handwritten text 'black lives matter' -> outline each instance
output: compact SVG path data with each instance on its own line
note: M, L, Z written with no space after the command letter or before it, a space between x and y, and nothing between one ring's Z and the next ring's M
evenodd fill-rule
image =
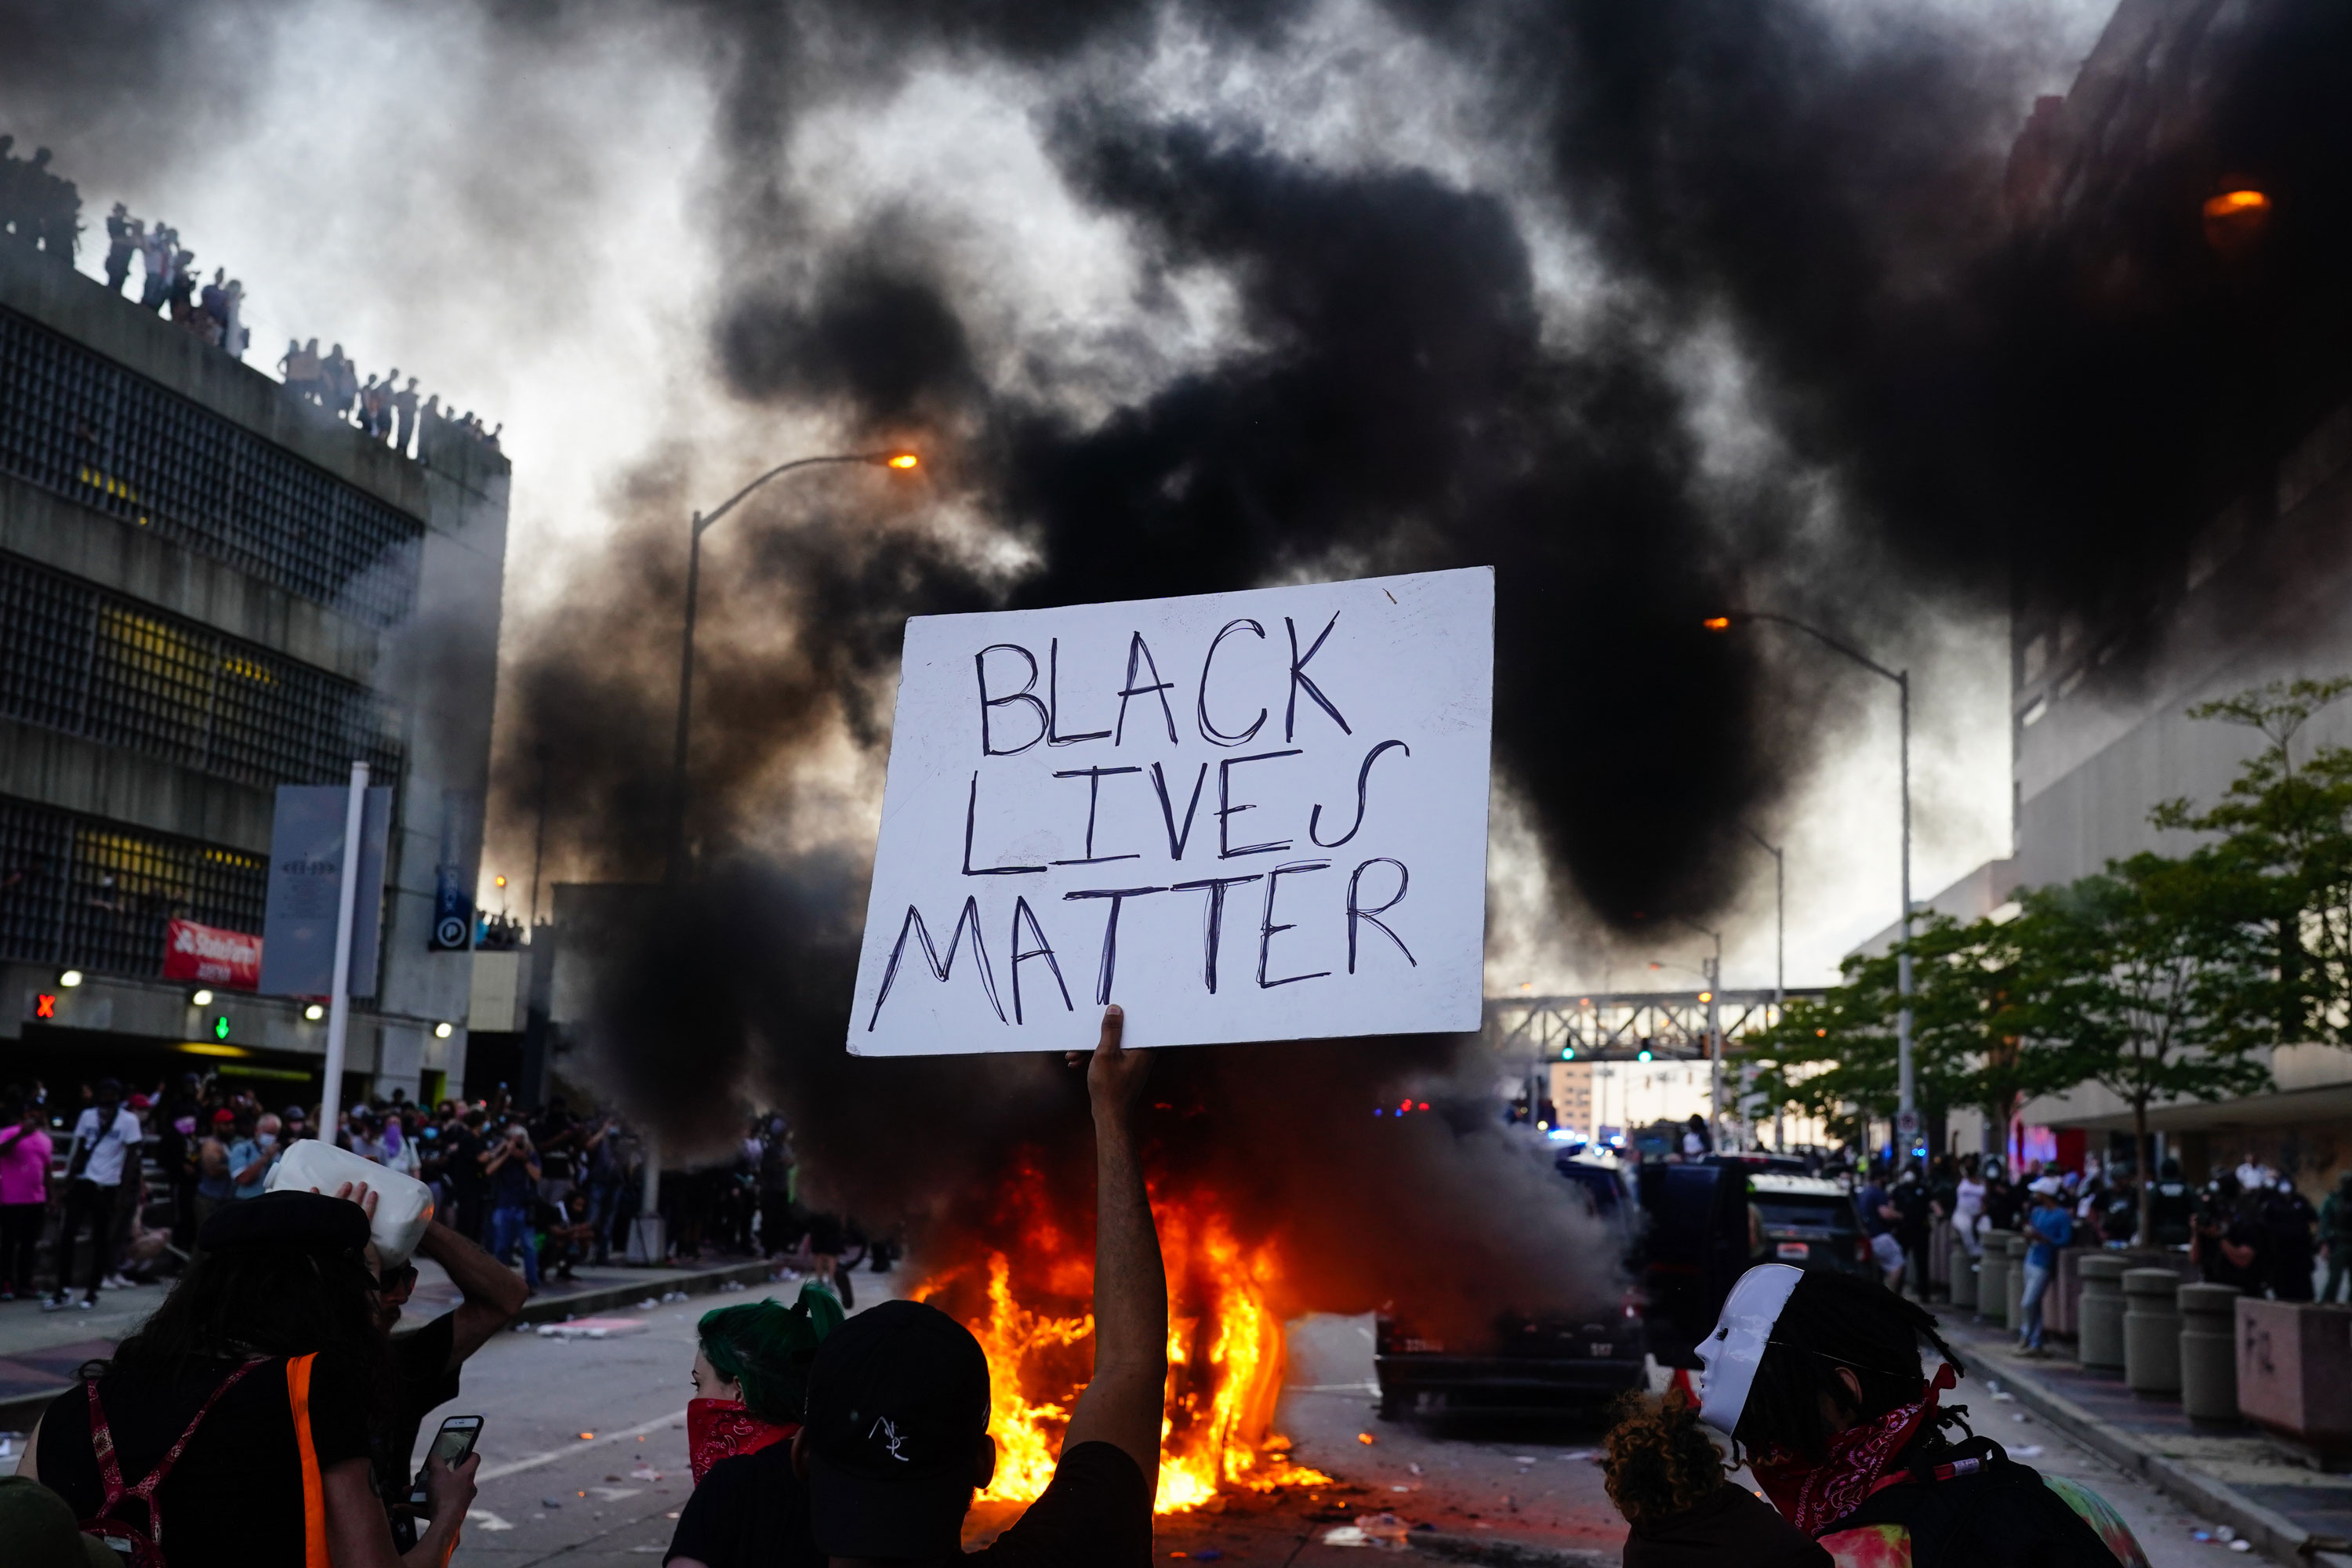
M1402 739L1367 739L1330 694L1328 670L1339 661L1338 613L1316 631L1284 616L1276 631L1252 617L1230 620L1206 640L1189 694L1161 674L1161 661L1140 631L1129 633L1123 668L1065 674L1059 638L1040 650L1010 641L990 644L972 654L972 765L964 795L961 878L1044 877L1055 868L1138 862L1137 870L1166 866L1165 879L1100 872L1102 885L1071 889L1036 907L1025 891L965 896L942 948L919 908L908 902L866 1025L872 1031L910 955L945 984L968 941L982 994L1001 1022L1023 1024L1043 982L1046 1004L1075 1007L1060 956L1073 945L1095 948L1095 1003L1110 1001L1118 968L1122 912L1137 900L1192 897L1201 914L1198 984L1216 995L1229 903L1255 910L1254 985L1263 990L1332 977L1330 968L1286 973L1278 939L1318 912L1344 928L1345 973L1356 975L1379 937L1405 965L1418 964L1394 921L1412 883L1409 867L1394 856L1318 857L1296 850L1344 850L1379 814L1374 768L1393 752L1391 769L1412 754ZM1024 819L1062 828L1056 841L1083 847L1078 856L1026 862L977 838L992 761L1043 748L1088 748L1049 775L1058 789L1012 805ZM1352 801L1309 801L1295 790L1268 789L1273 773L1338 744L1357 761ZM1232 694L1251 680L1218 670L1235 639L1256 639L1276 656L1257 665L1265 689L1254 711ZM1139 808L1147 825L1140 843L1100 834L1108 805ZM1130 747L1183 752L1196 743L1213 752L1196 763L1111 761ZM1271 815L1266 794L1287 795L1304 821ZM1108 719L1108 728L1081 730L1069 715L1087 709ZM1002 973L985 935L991 927L1005 931ZM1096 921L1079 936L1071 921L1078 908L1100 910ZM1212 686L1234 709L1213 712ZM1015 782L1034 795L1033 772Z

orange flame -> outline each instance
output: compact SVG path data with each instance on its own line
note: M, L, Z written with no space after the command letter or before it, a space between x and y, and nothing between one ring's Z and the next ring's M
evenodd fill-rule
M1228 1489L1332 1484L1329 1477L1288 1462L1288 1442L1271 1428L1284 1373L1283 1322L1268 1304L1279 1270L1271 1245L1245 1248L1213 1206L1160 1202L1154 1205L1170 1280L1169 1374L1155 1512L1167 1513L1200 1508ZM1052 1478L1063 1434L1092 1364L1091 1260L1058 1226L1036 1219L1044 1186L1033 1169L1021 1171L1009 1207L1028 1211L1015 1252L990 1251L983 1287L970 1266L932 1277L913 1292L960 1317L979 1339L989 1363L992 1390L991 1433L999 1452L996 1473L982 1500L1024 1503L1042 1495Z

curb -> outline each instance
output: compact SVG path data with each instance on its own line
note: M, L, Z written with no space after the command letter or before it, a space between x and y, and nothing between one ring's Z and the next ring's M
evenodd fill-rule
M528 1302L506 1331L623 1308L633 1308L648 1295L679 1291L691 1295L712 1293L727 1283L760 1284L769 1282L781 1268L771 1261L756 1260L709 1269L685 1270L646 1268L640 1279L558 1298L537 1298ZM64 1383L45 1391L0 1400L0 1431L28 1432L50 1402L72 1384ZM414 1331L431 1320L420 1317L397 1332Z
M528 1302L507 1329L560 1322L619 1308L633 1308L647 1296L679 1291L691 1295L712 1293L727 1283L766 1284L781 1272L781 1266L768 1261L756 1260L716 1268L688 1271L645 1268L641 1282L635 1280L559 1298L535 1298ZM419 1319L415 1326L419 1327L430 1320Z
M1507 1540L1418 1530L1406 1537L1416 1551L1445 1561L1495 1565L1498 1568L1618 1568L1615 1556L1576 1549L1547 1547Z
M2251 1539L2257 1549L2290 1568L2302 1568L2317 1560L2315 1541L2327 1541L2219 1481L2137 1445L2133 1439L2038 1382L2032 1373L1979 1353L1979 1367L1999 1365L2001 1386L2041 1419L2184 1506Z

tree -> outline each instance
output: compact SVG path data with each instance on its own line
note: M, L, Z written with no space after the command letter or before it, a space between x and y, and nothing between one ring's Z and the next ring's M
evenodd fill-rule
M2238 1013L2275 1020L2282 1038L2352 1045L2352 749L2319 747L2298 767L2294 742L2315 712L2352 692L2352 677L2324 681L2274 682L2189 710L2189 717L2242 726L2259 732L2268 744L2246 763L2219 804L2200 813L2184 799L2162 804L2150 816L2158 826L2217 836L2216 862L2245 882L2245 917L2265 931L2272 959L2266 973L2246 977L2252 990L2239 997L2214 1000Z
M2177 860L2145 852L2068 886L2030 892L2015 923L2022 1021L2070 1081L2097 1081L2132 1107L2136 1151L2146 1151L2148 1107L2158 1099L2217 1099L2257 1089L2268 1083L2268 1068L2246 1053L2275 1035L2275 1020L2248 1007L2251 1000L2264 996L2271 953L2259 921L2263 891L2229 855L2209 847ZM2139 1233L2151 1235L2150 1184L2142 1181Z

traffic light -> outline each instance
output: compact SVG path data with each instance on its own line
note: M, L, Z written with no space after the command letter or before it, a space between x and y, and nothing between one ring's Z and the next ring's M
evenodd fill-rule
M215 1040L226 1041L231 1037L231 1024L227 1015L217 1016L211 1029Z
M58 998L55 993L42 993L36 995L36 1019L49 1020L56 1019Z

